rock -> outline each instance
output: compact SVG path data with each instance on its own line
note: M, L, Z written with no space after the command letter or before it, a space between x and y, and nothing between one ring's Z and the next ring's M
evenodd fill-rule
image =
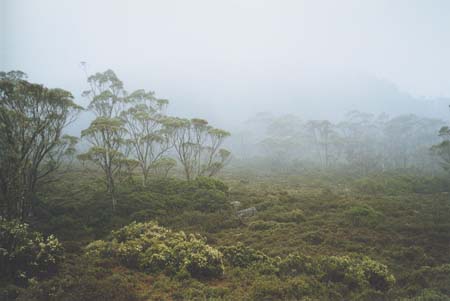
M255 215L257 213L257 209L254 207L249 207L251 208L242 209L244 210L239 210L237 213L238 217L247 217Z
M236 209L240 207L241 203L242 202L236 201L231 201L230 204Z

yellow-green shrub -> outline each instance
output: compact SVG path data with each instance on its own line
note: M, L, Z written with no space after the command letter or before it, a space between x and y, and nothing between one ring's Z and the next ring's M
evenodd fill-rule
M40 232L34 232L29 230L28 225L15 220L7 220L0 217L0 265L1 277L11 281L12 279L25 281L31 278L36 277L40 278L53 275L64 258L64 250L57 238L52 235L45 237Z
M174 274L186 270L194 277L217 277L222 275L224 270L222 259L222 253L207 244L204 238L198 235L191 234L187 235L183 232L174 232L158 225L154 222L140 223L133 222L133 223L118 230L112 232L112 240L107 242L105 241L96 241L88 245L86 249L87 255L96 256L111 256L127 267L134 268L151 273L158 273L163 272Z

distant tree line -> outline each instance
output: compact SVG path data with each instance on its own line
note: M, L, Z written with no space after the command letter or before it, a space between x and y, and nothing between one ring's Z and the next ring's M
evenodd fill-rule
M296 165L305 166L309 164L325 170L336 168L350 168L354 171L364 175L370 172L413 168L425 171L437 170L440 165L448 169L450 165L450 130L444 126L444 121L436 119L419 117L415 115L403 115L391 117L385 114L376 115L355 111L348 113L341 122L332 122L328 120L302 120L299 116L289 115L278 117L262 113L249 120L246 125L247 131L235 134L232 144L237 157L258 157L268 158L273 166L290 168ZM438 136L437 133L441 129Z

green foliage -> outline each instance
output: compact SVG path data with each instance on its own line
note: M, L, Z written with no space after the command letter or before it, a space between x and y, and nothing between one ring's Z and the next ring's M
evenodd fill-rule
M262 277L256 280L253 284L250 292L251 300L315 300L315 298L310 298L314 293L318 284L308 279L298 277L289 279L285 281L273 276L265 276L267 277Z
M416 295L422 296L423 300L427 300L426 297L428 295L435 294L450 295L450 264L445 264L434 267L424 266L408 275L403 279L402 279L400 284L408 288L409 295L418 296ZM415 284L411 288L410 284Z
M252 300L281 300L286 299L286 292L285 284L282 283L282 281L274 276L271 276L258 279L253 283L251 290L251 296Z
M357 205L353 206L343 213L346 218L352 225L356 227L361 226L376 226L381 222L382 218L382 214L378 212L369 206L363 206Z
M319 273L318 269L318 265L316 261L312 258L308 256L298 253L290 254L281 260L279 264L279 271L281 275L286 276L295 276L303 274L317 274Z
M252 248L246 246L242 244L238 244L234 246L229 246L220 248L220 250L223 254L225 262L233 267L238 267L245 268L253 265L259 263L264 263L271 262L271 260L268 256L263 253Z
M15 280L24 283L33 278L41 278L48 277L55 274L60 264L64 258L63 248L57 238L52 235L44 237L41 233L30 231L27 224L23 224L16 220L6 220L0 217L0 269L2 272L2 278L9 280Z
M210 178L200 178L189 182L173 178L163 178L153 179L144 188L139 184L131 184L123 185L117 196L122 201L118 203L116 213L113 215L109 202L109 195L102 190L97 183L76 174L69 180L49 187L50 195L42 204L38 214L40 219L45 220L41 225L43 231L56 234L60 239L86 239L101 238L112 230L135 221L158 220L160 224L182 227L196 226L196 231L202 230L213 232L225 228L236 227L240 221L233 214L227 193L228 187L219 180ZM68 199L64 192L72 188L73 181L82 187Z
M419 301L449 301L450 299L449 295L443 294L433 289L425 289L417 296L412 299L408 299L410 300Z
M387 173L380 175L376 175L359 179L353 182L353 186L355 190L363 194L380 195L396 195L404 193L409 193L413 192L418 193L423 193L442 192L447 191L449 187L449 180L441 177L419 176L414 174L400 173Z
M412 184L390 186L393 192L386 195L365 193L353 189L353 178L338 174L317 172L305 175L261 178L245 176L245 183L236 174L222 182L208 178L186 181L170 178L151 178L146 187L131 183L122 186L118 194L120 200L117 211L103 210L108 205L108 196L97 188L98 184L75 174L43 189L49 197L43 198L36 217L40 231L64 236L80 270L70 267L73 278L84 278L81 266L104 281L75 282L68 288L63 288L60 296L74 295L83 301L81 294L95 298L95 291L109 290L126 300L127 294L147 300L275 300L407 300L417 298L432 300L448 295L448 274L445 267L448 263L449 215L448 195L439 192L443 186L425 183L445 183L442 179L397 174L394 178L401 183L424 183L416 187ZM223 274L213 270L208 249L204 247L204 239L191 239L179 230L207 235L209 245L221 251L226 270ZM231 202L239 202L239 209L257 207L258 213L244 221L240 220L231 206ZM145 224L150 220L155 220L172 234L150 227L154 233L147 236ZM70 282L64 270L50 280ZM80 246L90 242L89 256L80 256ZM121 277L114 288L109 278L113 274ZM4 290L12 296L21 292L12 287ZM32 288L43 287L48 281L39 280ZM134 220L141 221L133 226L121 228ZM426 194L415 192L424 191L421 186L435 192ZM192 264L183 265L181 257ZM205 272L204 262L211 267ZM391 275L398 280L393 284ZM67 191L73 191L68 198Z
M151 170L153 176L158 177L166 178L171 170L175 167L177 163L175 159L163 157L154 161L150 166L150 170Z
M229 161L231 152L221 148L224 141L231 134L223 130L216 129L209 125L207 120L195 118L190 120L181 118L166 117L163 123L170 133L173 142L173 146L178 159L182 166L185 177L189 181L201 176L206 176L211 177L217 174Z
M434 145L431 147L431 151L438 156L441 160L441 162L440 162L442 166L447 172L450 171L450 128L447 126L445 126L441 128L439 132L439 136L443 139L439 144Z
M209 177L197 177L195 183L196 181L196 185L200 188L212 190L218 190L224 192L222 193L227 193L229 189L229 187L223 182L217 179L216 179Z
M256 220L258 221L254 221L249 224L249 229L256 231L261 231L268 230L276 228L279 224L275 222L271 221L266 221Z
M376 290L383 291L389 290L395 284L395 279L393 275L389 273L387 266L373 260L367 257L331 256L329 257L323 257L320 261L320 266L324 273L323 279L327 281L345 283L350 288L360 288L369 287Z
M224 271L222 260L222 254L216 249L206 244L205 239L197 235L187 235L183 232L174 232L166 228L159 226L153 222L146 223L133 223L129 225L111 233L112 240L108 242L102 241L97 241L92 243L87 246L86 251L87 255L99 257L112 257L118 259L120 263L128 267L137 269L151 273L156 273L165 272L171 274L175 274L185 270L192 276L201 278L218 277L222 275Z
M94 261L84 258L80 258L70 264L65 264L57 277L35 283L25 290L20 293L17 299L19 301L89 301L93 300L106 301L135 301L142 300L136 285L136 278L128 274L124 274L116 272L112 273L110 269L98 266Z
M273 219L274 220L278 222L286 223L290 222L297 223L303 222L306 219L304 214L302 210L298 209L294 209L294 210L287 212L281 213L274 216Z
M23 288L12 284L1 285L0 283L0 300L6 300L4 301L12 300L16 300L19 295L23 290Z
M0 194L0 216L24 220L30 213L34 206L36 192L38 185L51 176L66 160L72 157L77 138L62 134L66 126L74 120L82 108L74 103L72 93L61 89L50 89L38 84L27 82L25 73L18 71L0 72L0 181L1 185Z

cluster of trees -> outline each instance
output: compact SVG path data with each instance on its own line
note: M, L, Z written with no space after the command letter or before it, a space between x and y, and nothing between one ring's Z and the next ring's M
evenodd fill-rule
M129 94L113 71L109 70L88 77L89 89L82 94L91 101L87 109L96 116L88 127L81 132L81 138L87 146L87 151L76 156L87 168L94 167L102 171L106 188L112 199L113 209L116 205L116 193L118 182L131 177L137 169L142 174L142 185L146 185L151 175L166 175L176 164L176 157L181 164L187 180L192 180L199 176L213 176L224 167L230 159L230 152L221 148L223 142L230 134L225 131L210 126L206 120L171 117L164 114L169 101L155 97L155 93L139 89ZM0 72L0 217L24 219L32 212L38 184L52 179L51 175L63 164L75 157L78 138L64 134L64 129L75 120L78 114L84 109L76 104L71 93L61 89L52 89L28 82L24 73L19 71Z
M153 92L138 90L130 93L125 90L123 83L111 69L88 77L89 89L82 94L91 100L88 107L96 116L88 128L82 131L81 136L89 145L89 149L85 153L78 155L79 160L92 162L103 171L107 191L111 195L113 210L116 205L116 186L118 181L130 178L135 169L140 170L144 187L151 175L167 175L168 171L175 166L176 162L172 157L176 157L182 166L185 176L188 181L200 176L213 176L224 167L230 158L230 152L221 148L224 141L231 133L210 126L206 120L194 118L189 119L167 116L165 112L169 100L157 98Z
M350 167L362 174L367 174L373 171L384 171L392 169L398 169L415 168L426 171L434 170L438 165L434 155L438 154L444 159L449 153L450 148L445 148L446 142L433 148L434 152L429 150L432 145L439 143L438 130L445 124L441 120L429 118L422 118L415 115L403 115L390 118L387 114L376 115L355 111L348 113L343 121L335 123L327 120L309 120L305 121L294 115L276 117L266 114L261 114L249 121L249 128L256 125L256 129L265 129L258 134L252 133L243 134L249 138L244 140L254 142L256 153L243 152L247 148L242 142L238 144L241 156L260 155L271 158L272 162L280 166L290 165L293 161L302 162L312 162L324 169L343 167ZM449 140L448 129L442 128L440 134L444 141Z

